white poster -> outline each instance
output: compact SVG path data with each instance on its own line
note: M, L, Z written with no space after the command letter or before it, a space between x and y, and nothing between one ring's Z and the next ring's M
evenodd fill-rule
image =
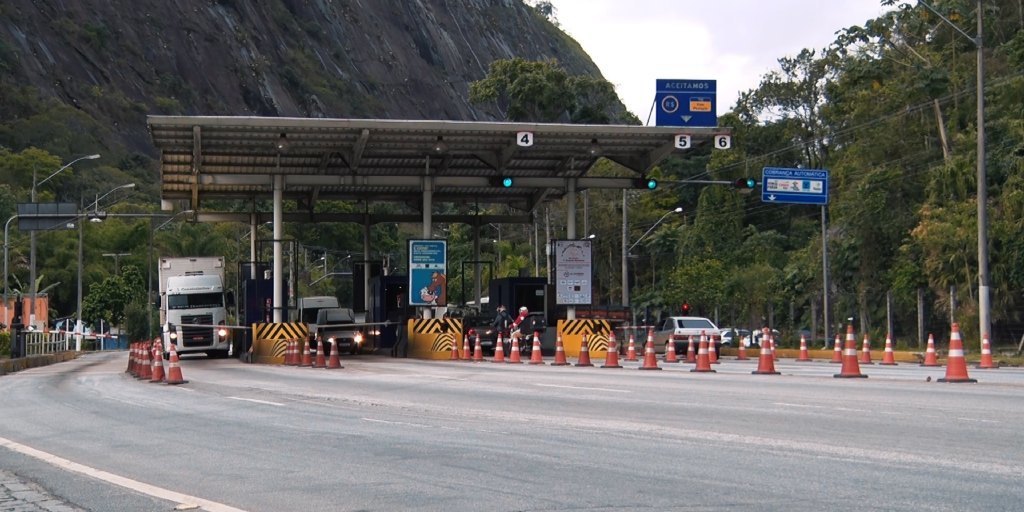
M592 259L592 240L554 240L554 275L557 305L592 305L592 278L593 274Z

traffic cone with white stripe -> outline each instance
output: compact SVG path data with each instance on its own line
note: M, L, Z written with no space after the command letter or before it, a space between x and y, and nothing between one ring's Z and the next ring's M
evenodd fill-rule
M800 339L800 344L799 355L796 361L799 362L809 362L812 360L810 358L805 335L801 334Z
M540 365L544 364L541 344L538 331L534 331L533 342L531 349L531 355L530 359L528 363L532 365Z
M829 362L834 363L842 363L842 343L840 340L840 336L837 332L834 342L833 359Z
M715 373L716 371L710 367L710 359L708 345L708 338L704 332L702 331L697 355L695 368L691 369L691 372L708 372Z
M177 385L186 383L189 381L183 379L183 376L180 367L180 363L176 349L176 343L170 343L170 351L166 384L171 385Z
M937 380L938 382L955 383L974 383L978 381L969 377L968 374L965 355L959 330L958 323L953 323L947 359L946 372L945 377Z
M470 340L470 336L475 333L471 330L464 338L464 342L461 354L461 361L469 362L471 359ZM500 344L496 349L501 349ZM500 332L498 340L500 340Z
M663 361L667 363L675 363L679 362L675 349L675 343L674 336L670 335L667 340L665 346L665 352L664 356Z
M504 341L502 336L500 332L499 332L496 339L494 352L493 363L505 363L504 346Z
M746 349L745 341L742 337L738 339L738 345L737 360L749 360Z
M709 337L708 353L709 359L709 364L720 364L718 358L718 354L717 345L720 339L719 335L715 334Z
M938 363L937 354L935 347L934 336L930 332L924 357L924 361L920 366L933 367L942 366Z
M562 338L560 332L556 337L556 343L555 356L554 361L550 364L553 366L565 366L569 365L566 359Z
M863 338L862 351L861 351L859 363L865 365L869 365L874 364L871 359L870 350L870 342L869 337L867 333L865 333Z
M318 336L317 345L317 352L313 368L326 368L326 358L324 352L324 347L322 338Z
M512 334L512 342L509 359L508 358L507 363L512 364L522 364L520 349L518 341L519 341L519 336L516 334Z
M636 354L635 338L633 333L629 333L627 353L625 360L628 361L638 361L637 352Z
M339 369L343 368L340 362L339 352L337 348L337 340L330 340L331 350L329 358L327 362L326 369Z
M977 368L982 369L995 369L999 368L998 364L994 363L989 338L986 333L982 338L981 351L981 357L980 362Z
M128 355L128 364L125 372L130 374L130 375L134 376L135 361L137 346L137 342L132 342L130 345Z
M302 350L302 357L299 366L304 367L313 367L313 362L312 345L309 339L307 338L303 340L304 350Z
M884 350L882 362L878 364L883 365L896 365L899 363L896 363L892 346L891 334L887 334L886 337Z
M151 354L145 342L140 343L141 360L137 378L141 380L150 380L152 376L152 369Z
M159 383L163 381L165 377L165 372L163 364L161 345L161 342L157 340L153 340L150 346L150 352L152 356L152 366L150 382L153 383Z
M452 361L459 361L461 360L459 348L459 341L456 339L452 339L452 345L451 354L449 360Z
M618 360L618 344L614 332L609 332L609 341L606 353L606 362L600 367L605 368L622 368Z
M590 367L594 366L591 362L589 351L589 344L587 334L584 334L582 338L580 352L577 364L574 366L581 367Z
M840 375L835 373L834 378L867 378L867 376L860 373L856 345L855 335L852 324L847 326L847 334L845 347L843 351L843 361Z
M653 328L648 329L647 341L645 345L645 351L642 365L637 369L644 370L662 370L658 365L654 348L653 333Z
M688 338L688 344L686 356L686 362L688 363L695 364L697 361L697 343L694 335L690 335Z
M473 362L483 362L483 355L481 341L479 333L477 333L475 337L474 351L473 356Z
M295 341L297 340L291 339L286 339L286 349L285 356L284 365L289 366L293 366L297 365L296 354Z
M774 359L771 346L770 333L768 328L763 328L760 346L760 355L757 370L750 373L757 375L779 375L780 373L775 370L774 363Z

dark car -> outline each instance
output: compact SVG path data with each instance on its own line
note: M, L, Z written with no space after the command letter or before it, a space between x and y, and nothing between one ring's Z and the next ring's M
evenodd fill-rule
M347 352L351 354L356 354L363 351L364 336L359 327L355 325L355 316L352 310L347 308L326 308L318 311L316 339L323 342L325 355L329 355L331 350L331 342L336 343L338 353Z
M497 330L490 324L493 320L493 315L489 316L483 315L471 315L463 318L463 329L464 335L470 335L469 343L470 351L473 352L476 341L476 335L479 333L482 352L485 356L492 356L494 353L494 349L497 337ZM461 351L464 340L459 340Z

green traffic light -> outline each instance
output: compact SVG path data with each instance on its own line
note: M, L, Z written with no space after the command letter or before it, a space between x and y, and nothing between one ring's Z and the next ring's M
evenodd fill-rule
M504 177L501 182L502 186L506 188L508 188L512 186L513 185L513 181L512 177Z
M653 179L648 179L646 183L646 185L647 189L652 190L656 189L658 184L657 180Z

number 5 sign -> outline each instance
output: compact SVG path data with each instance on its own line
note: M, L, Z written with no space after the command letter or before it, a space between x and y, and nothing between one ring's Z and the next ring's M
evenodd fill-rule
M675 149L689 149L691 146L691 135L680 134L675 136Z
M731 135L714 135L714 147L718 149L727 149L731 148Z

